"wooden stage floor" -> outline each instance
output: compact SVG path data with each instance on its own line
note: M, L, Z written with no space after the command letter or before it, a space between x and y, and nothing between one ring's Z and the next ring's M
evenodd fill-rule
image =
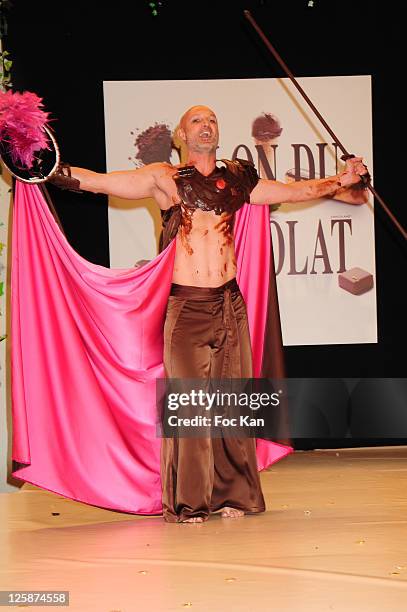
M232 612L285 611L302 612L396 612L407 611L407 446L295 452L261 474L267 505L265 514L225 520L216 513L204 524L166 524L161 517L146 518L104 510L69 500L26 484L19 492L0 494L0 590L66 590L70 592L69 610L107 612L160 611ZM56 608L36 607L32 610L48 610Z

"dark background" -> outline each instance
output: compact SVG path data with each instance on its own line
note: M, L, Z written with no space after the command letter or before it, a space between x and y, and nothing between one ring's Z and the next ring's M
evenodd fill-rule
M7 15L8 27L6 45L14 62L12 72L14 89L36 91L55 120L54 125L64 161L98 171L106 170L102 80L132 80L285 77L282 71L242 14L248 8L296 76L372 75L373 91L374 185L405 228L407 224L406 205L402 193L405 181L401 127L404 123L405 103L401 90L402 24L399 2L333 2L329 0L314 0L314 6L309 8L307 0L207 2L163 1L155 18L147 2L84 3L75 0L67 2L14 2ZM406 375L404 351L406 305L406 245L377 204L375 215L376 249L376 287L378 298L378 344L286 347L288 377L402 377ZM104 196L89 194L75 196L68 192L52 193L68 239L79 253L96 264L109 265L107 212L107 202Z

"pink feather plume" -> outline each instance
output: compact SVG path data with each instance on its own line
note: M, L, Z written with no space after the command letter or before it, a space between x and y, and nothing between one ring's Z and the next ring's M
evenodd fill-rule
M22 93L9 91L5 93L0 91L0 141L6 141L13 163L21 163L28 168L32 167L35 152L45 148L49 150L48 139L44 127L47 122L49 113L42 110L42 99L32 92L26 92Z

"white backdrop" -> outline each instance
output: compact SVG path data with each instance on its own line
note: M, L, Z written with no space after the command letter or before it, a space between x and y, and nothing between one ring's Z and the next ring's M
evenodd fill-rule
M175 128L181 115L190 106L201 104L211 107L218 116L221 136L218 158L231 158L240 144L238 158L252 156L257 168L261 172L252 129L253 121L264 113L273 115L280 125L282 133L271 142L275 145L276 179L283 181L290 180L285 173L295 167L295 150L300 151L299 168L306 173L309 169L309 158L303 145L307 145L315 163L316 179L320 171L320 152L324 151L325 174L331 175L337 172L335 151L330 138L287 79L244 79L236 80L104 82L107 163L108 171L134 168L147 161L145 151L150 147L163 151L169 131ZM375 276L374 223L372 202L364 206L354 206L333 200L320 199L315 202L284 204L272 214L272 231L275 253L284 345L370 343L377 342L376 304L376 288L358 296L350 294L337 286L341 260L347 269L360 267ZM369 76L303 78L298 80L349 151L363 156L373 176L372 153L371 81ZM159 227L159 209L151 200L134 202L111 199L109 213L110 254L112 267L130 267L140 259L150 259L155 256ZM178 164L179 158L173 152L171 161ZM343 246L340 252L341 233Z

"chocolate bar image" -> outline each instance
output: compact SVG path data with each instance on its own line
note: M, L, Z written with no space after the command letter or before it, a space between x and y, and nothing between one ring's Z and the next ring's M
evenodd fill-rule
M374 283L372 274L358 267L355 267L342 273L338 274L338 283L341 288L355 295L363 294L373 288Z

